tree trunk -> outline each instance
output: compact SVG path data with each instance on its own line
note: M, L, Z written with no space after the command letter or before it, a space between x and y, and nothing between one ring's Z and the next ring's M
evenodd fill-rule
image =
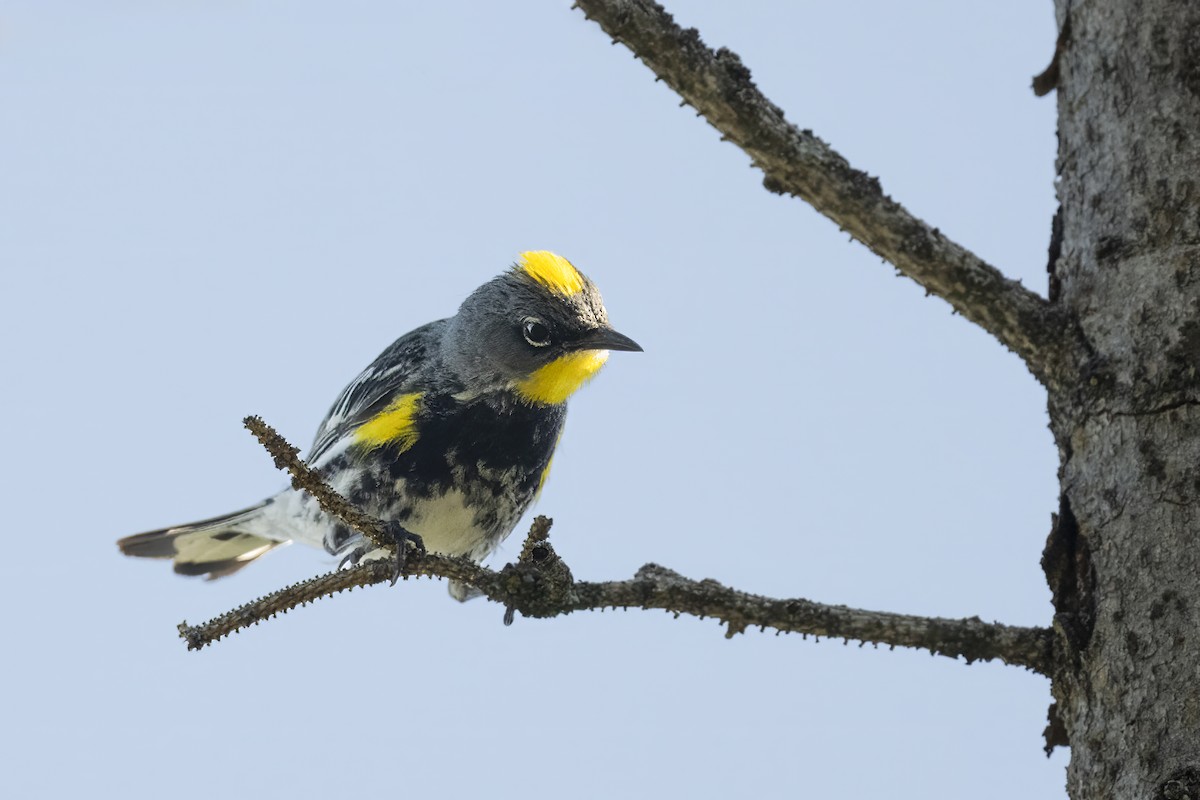
M1077 319L1092 352L1074 379L1050 385L1050 423L1060 451L1062 504L1044 561L1054 595L1060 660L1053 683L1057 714L1072 748L1067 787L1072 798L1200 798L1200 613L1200 554L1196 533L1200 526L1200 401L1197 373L1200 357L1200 30L1200 3L1193 0L1056 0L1059 23L1069 25L1058 68L1060 240L1051 247L1051 298Z

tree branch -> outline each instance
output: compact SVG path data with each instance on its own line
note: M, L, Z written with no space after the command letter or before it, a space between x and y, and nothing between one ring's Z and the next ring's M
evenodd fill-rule
M548 540L551 521L539 515L534 522L517 561L495 571L461 558L411 552L405 554L402 575L447 578L465 583L506 608L505 621L510 623L516 610L526 617L547 618L579 611L612 608L658 609L722 621L728 638L751 627L876 644L916 648L951 657L963 656L967 662L996 659L1048 675L1051 663L1051 635L1048 629L1013 627L974 618L955 620L878 612L822 604L803 599L773 599L734 590L712 580L693 581L654 563L643 566L631 580L611 582L576 582L567 566L555 553ZM395 580L396 566L391 560L377 560L303 581L242 606L196 627L181 623L178 630L190 649L199 649L231 633L324 597L349 589ZM317 497L323 509L344 521L380 533L384 523L356 510L297 457L297 450L257 417L248 417L246 423L273 456L277 465L290 471L294 486ZM389 540L380 546L395 548Z
M350 528L361 533L381 548L395 550L396 542L386 531L386 526L383 522L360 511L338 493L299 458L299 449L291 445L276 431L258 416L247 416L243 421L244 426L255 436L272 457L276 468L288 472L292 477L293 489L308 491L318 502L322 510L340 520Z
M1060 60L1070 37L1070 10L1068 6L1063 24L1056 41L1055 49L1049 64L1043 72L1033 78L1031 84L1035 96L1041 97L1056 89L1060 76Z
M650 0L577 0L575 5L615 40L624 44L727 139L740 147L765 174L764 186L772 192L798 196L902 272L988 332L1023 359L1037 379L1048 386L1061 380L1057 375L1081 362L1083 351L1077 328L1064 311L1009 278L907 211L883 192L878 180L858 170L809 130L799 130L786 120L783 111L763 96L736 54L724 48L714 51L706 46L695 29L682 29L662 7Z

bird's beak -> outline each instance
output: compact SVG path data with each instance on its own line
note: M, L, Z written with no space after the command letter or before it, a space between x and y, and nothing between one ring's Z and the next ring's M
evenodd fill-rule
M574 350L608 350L642 352L643 348L632 339L610 328L598 328L587 333L569 344L569 349Z

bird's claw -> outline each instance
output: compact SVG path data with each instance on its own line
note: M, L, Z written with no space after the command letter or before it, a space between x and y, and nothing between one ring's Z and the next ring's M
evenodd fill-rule
M427 552L422 538L395 522L389 522L386 530L395 543L394 570L391 579L391 585L395 585L404 574L410 552L415 552L419 558L425 556Z

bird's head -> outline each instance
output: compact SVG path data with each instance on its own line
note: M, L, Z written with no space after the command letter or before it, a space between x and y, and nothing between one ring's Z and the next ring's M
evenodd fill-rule
M528 403L547 405L561 404L601 368L611 350L642 351L638 343L611 328L601 296L596 286L567 260L549 251L523 252L512 269L480 287L465 300L448 328L446 343L447 364L470 392L509 388Z

